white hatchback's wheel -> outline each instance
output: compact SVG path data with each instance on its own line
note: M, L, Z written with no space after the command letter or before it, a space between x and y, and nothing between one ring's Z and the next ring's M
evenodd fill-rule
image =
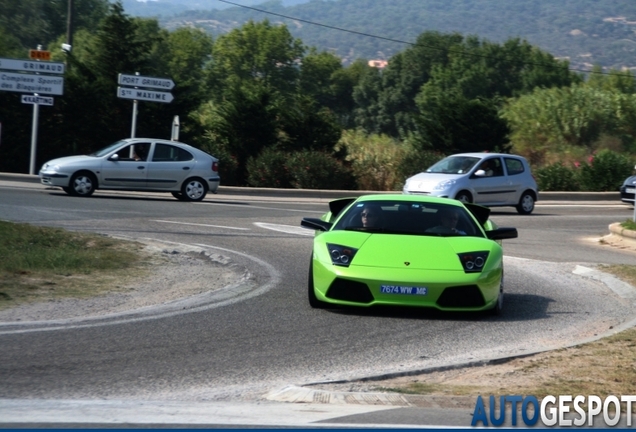
M183 200L190 201L199 201L203 200L206 195L208 190L207 185L203 180L196 178L192 178L183 183L181 190L181 195Z
M456 195L455 199L462 202L463 203L472 203L472 197L470 193L466 191L461 191Z
M527 215L531 214L534 209L535 205L535 200L532 194L528 192L524 192L521 197L519 203L516 208L519 214Z

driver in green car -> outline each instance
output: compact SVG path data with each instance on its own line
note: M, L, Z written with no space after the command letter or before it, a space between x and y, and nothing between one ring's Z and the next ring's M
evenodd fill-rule
M379 206L370 205L365 207L360 214L362 226L366 228L378 228L382 227L383 223L382 210Z

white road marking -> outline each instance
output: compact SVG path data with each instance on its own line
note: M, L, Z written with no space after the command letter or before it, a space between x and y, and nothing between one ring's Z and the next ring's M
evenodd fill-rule
M312 210L308 210L292 209L288 208L284 209L268 206L262 206L249 204L249 208L252 209L281 210L288 212L294 212L318 214L322 214L326 212L326 209L317 212ZM244 204L234 204L228 201L226 202L208 202L203 201L192 203L198 205L206 205L210 206L215 205L229 206L245 208L247 206ZM298 205L313 205L322 204L324 203L316 202L305 203L299 202L295 202L291 204ZM290 204L289 202L285 202L267 201L268 203L275 204Z
M160 220L152 220L155 222L166 223L184 225L198 226L207 227L220 228L238 230L251 230L248 228L242 228L236 227L222 226L206 224L191 223L181 222L172 221Z
M266 229L282 232L306 236L314 236L315 231L297 226L292 226L279 224L261 223L257 222L253 225Z

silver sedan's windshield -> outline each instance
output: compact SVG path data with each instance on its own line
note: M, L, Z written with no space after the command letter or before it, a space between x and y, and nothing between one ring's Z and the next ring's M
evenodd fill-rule
M110 145L88 155L91 156L96 157L100 157L104 156L124 144L124 140L120 140Z
M469 172L477 162L481 160L481 158L465 156L450 156L439 161L426 170L427 173L457 174L463 174Z

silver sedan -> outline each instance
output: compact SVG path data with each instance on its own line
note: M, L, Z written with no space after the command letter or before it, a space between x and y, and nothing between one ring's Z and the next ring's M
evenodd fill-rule
M38 173L42 184L61 187L69 195L88 197L97 189L114 190L164 192L171 192L175 198L185 201L201 201L209 191L215 194L221 181L218 172L218 159L201 150L180 142L166 140L145 138L131 138L118 141L89 155L63 157L46 162Z

